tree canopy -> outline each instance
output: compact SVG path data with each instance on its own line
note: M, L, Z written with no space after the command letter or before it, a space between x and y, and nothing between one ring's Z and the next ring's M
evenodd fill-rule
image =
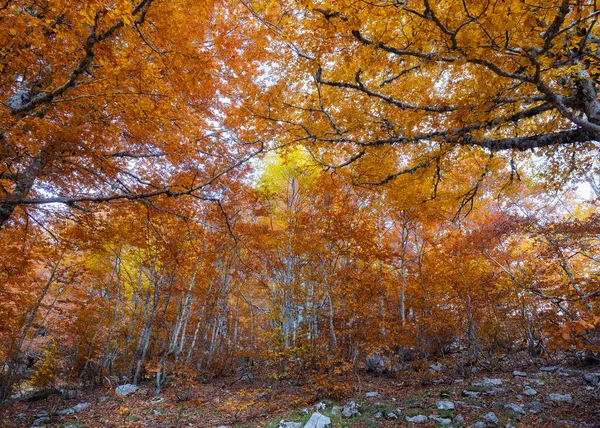
M193 382L202 374L218 375L253 366L277 379L308 379L316 391L334 376L355 376L370 357L378 357L387 366L420 370L428 360L454 355L460 365L494 368L506 353L523 354L532 359L564 352L581 359L600 360L599 253L600 30L595 0L439 0L299 0L160 0L4 0L0 4L0 343L0 399L10 396L16 385L43 386L65 382L98 384L119 375L136 384L153 376L158 391L167 382Z

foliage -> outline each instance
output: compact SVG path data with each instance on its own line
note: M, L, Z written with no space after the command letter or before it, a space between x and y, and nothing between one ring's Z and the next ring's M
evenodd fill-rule
M600 353L598 265L600 261L599 176L600 104L598 97L599 12L592 1L566 1L385 0L376 2L312 0L194 1L8 1L0 5L0 66L3 91L0 112L0 337L0 399L8 396L30 366L37 368L30 382L41 387L65 379L115 385L122 377L135 384L147 378L170 382L186 400L197 383L225 373L251 383L261 371L278 382L305 383L315 395L341 396L359 387L359 374L368 358L376 357L375 371L386 374L423 369L430 361L458 355L461 363L491 368L507 354L524 351L534 358L551 356L553 352ZM356 384L328 385L334 376L357 378ZM260 397L243 397L228 404L241 408Z

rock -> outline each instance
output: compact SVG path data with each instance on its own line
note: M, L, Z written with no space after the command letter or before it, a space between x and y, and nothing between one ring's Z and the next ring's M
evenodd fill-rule
M473 398L477 398L481 393L476 391L464 390L463 389L462 394L463 396Z
M334 405L331 410L331 415L334 416L338 416L340 413L340 407L336 405Z
M520 395L516 395L515 398L520 401L524 400L523 399L523 396L519 394Z
M48 416L43 416L35 419L32 425L32 427L40 427L44 426L45 423L49 423L50 421L50 417Z
M595 391L596 388L593 386L586 386L585 390L586 389L588 391Z
M558 368L557 366L552 365L550 366L546 366L539 368L540 371L546 373L556 372L554 371L558 370Z
M441 400L436 402L436 407L440 410L454 410L455 408L455 406L453 402L445 400Z
M280 422L278 427L281 428L302 428L302 424L297 422L286 422L282 419Z
M78 390L74 389L66 389L61 391L61 395L62 399L67 400L75 399L76 398L78 394Z
M305 407L306 408L301 409L300 412L300 413L304 415L308 415L310 413L309 409Z
M63 416L73 414L81 411L90 406L90 403L81 403L68 409L58 411L57 414L61 416Z
M405 418L407 422L414 423L422 423L427 421L428 420L427 416L423 415L415 415L417 416L410 417L408 416Z
M376 418L374 419L381 419L383 416L382 412L377 412L374 417Z
M483 416L484 421L487 423L493 424L494 425L498 423L499 421L498 417L496 416L494 412L490 412Z
M365 395L366 398L370 398L378 396L378 392L374 391L372 392L367 392Z
M473 386L478 387L489 388L502 386L504 382L500 379L484 378L483 381L477 383L473 383Z
M484 428L486 427L486 423L481 421L479 421L474 424L474 427L477 428Z
M523 394L527 396L533 396L537 395L537 391L534 389L532 388L528 388L524 390Z
M380 374L386 372L391 365L391 360L383 355L373 354L367 358L365 362L365 367L368 372L372 372Z
M125 384L117 387L115 389L116 394L120 396L128 396L132 394L138 390L138 386L131 384Z
M542 403L538 402L532 402L524 405L525 409L527 409L529 413L537 414L541 412L543 407Z
M448 425L452 424L452 419L435 416L435 417L431 418L441 425Z
M533 382L534 382L539 386L544 386L545 384L545 382L539 379L534 379Z
M440 363L437 363L430 365L429 368L431 371L440 372L442 369L442 365Z
M594 386L598 386L600 383L600 374L596 373L586 373L583 375L583 379L587 382Z
M331 419L317 412L313 413L311 417L307 422L304 427L305 428L324 428L330 426L331 422Z
M255 380L255 377L253 373L251 372L246 372L240 377L240 381L244 382L251 383Z
M564 369L560 368L558 372L565 373L568 375L578 377L582 377L584 376L584 372L580 370Z
M459 424L463 424L465 421L464 417L460 415L456 415L458 416L455 416L454 421Z
M349 401L343 408L341 413L343 417L347 418L351 418L360 415L357 404L353 401Z
M67 425L63 428L81 428L81 426L80 425L68 424L70 425Z
M324 402L320 402L315 405L315 407L316 411L325 410L327 406Z
M513 371L513 376L518 377L526 377L527 375L527 373L526 372L518 371Z
M397 415L393 412L388 412L386 415L386 419L390 420L394 420L398 419L398 415Z
M484 392L484 394L489 395L494 395L506 392L504 388L490 388Z
M572 395L570 394L565 394L553 393L547 395L547 399L550 401L561 402L571 402L572 400Z
M509 410L515 413L522 414L526 414L526 412L522 407L517 404L513 403L508 403L510 404L505 404L504 407L507 410Z
M155 403L156 404L164 402L164 398L160 397L153 397L150 401L151 403Z

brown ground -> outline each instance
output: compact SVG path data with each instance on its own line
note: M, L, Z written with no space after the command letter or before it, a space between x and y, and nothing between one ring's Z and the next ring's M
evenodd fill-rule
M311 414L314 410L314 403L322 401L328 404L323 413L336 415L335 405L343 406L349 399L355 399L361 407L362 417L349 420L333 416L333 426L372 427L406 426L404 416L420 414L428 416L435 413L448 417L462 416L465 420L464 426L473 426L485 414L493 410L500 420L499 426L510 424L517 426L547 427L566 426L600 427L600 389L589 390L590 385L579 376L563 376L556 372L540 374L535 368L529 368L527 378L515 378L511 372L499 373L479 373L463 380L445 373L412 373L391 377L362 373L361 378L361 394L357 399L355 378L337 379L338 385L346 385L350 395L336 399L318 398L308 385L299 386L286 382L275 382L260 378L251 383L245 383L232 378L221 378L196 386L185 394L174 386L164 388L160 395L164 402L152 402L152 384L141 384L142 392L130 397L118 397L112 392L103 388L83 389L75 400L64 400L56 395L32 404L13 400L0 404L0 427L30 427L36 413L43 409L51 415L51 421L45 426L64 427L70 424L81 427L216 427L222 425L232 427L276 427L280 419L304 421L310 416L302 413L301 408L308 408ZM462 396L462 391L485 377L503 379L504 393L472 399ZM543 402L543 410L538 414L517 415L503 408L504 403L522 404L534 401ZM56 410L68 408L83 402L90 402L90 406L77 414L63 417L55 415ZM435 402L443 396L456 404L456 411L436 411ZM553 403L547 400L548 393L573 394L572 403ZM385 414L398 408L402 410L401 420L389 420L375 417L380 410ZM538 392L538 396L515 398L522 392L526 381ZM365 399L364 392L377 391L378 397ZM435 426L435 422L429 421L418 425L424 427ZM19 413L26 414L20 423L15 421ZM533 379L539 379L544 385L533 384Z

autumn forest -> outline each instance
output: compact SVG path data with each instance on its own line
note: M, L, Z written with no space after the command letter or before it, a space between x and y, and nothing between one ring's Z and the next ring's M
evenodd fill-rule
M0 425L31 426L259 426L286 427L448 425L560 426L564 418L582 427L600 421L600 99L600 7L595 0L49 0L1 0L0 5L0 397ZM530 412L528 398L490 414L459 403L467 383L484 377L483 396L504 382L503 401L515 401L514 381L539 372L551 392L570 392L570 400L553 399L540 387L540 404L553 411ZM60 414L66 400L102 394L90 407ZM394 409L378 410L367 392L382 402L394 395ZM418 391L420 406L400 402ZM293 416L294 411L316 405L316 410ZM580 418L559 414L580 408ZM78 413L80 425L67 418Z

